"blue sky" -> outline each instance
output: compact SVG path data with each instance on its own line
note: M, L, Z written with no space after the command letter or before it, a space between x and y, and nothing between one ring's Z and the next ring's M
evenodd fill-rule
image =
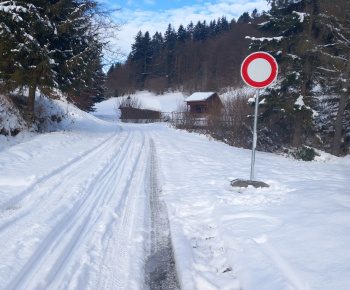
M122 28L118 33L118 39L115 39L111 42L117 47L126 55L130 53L132 44L137 33L140 29L144 34L147 30L152 36L156 31L164 33L169 23L177 30L181 23L186 27L192 20L194 24L200 21L205 20L209 22L220 17L225 16L229 21L233 18L237 19L244 12L250 12L257 8L259 12L268 10L268 1L264 0L189 0L191 1L179 0L162 1L160 0L98 0L113 8L120 8L120 10L113 15L119 23L124 23Z
M170 1L150 0L125 0L121 1L115 0L113 1L111 0L110 3L114 3L121 6L122 7L128 7L133 9L137 9L146 10L148 9L153 11L168 10L179 8L186 6L191 6L203 1L191 0L193 1L177 0Z

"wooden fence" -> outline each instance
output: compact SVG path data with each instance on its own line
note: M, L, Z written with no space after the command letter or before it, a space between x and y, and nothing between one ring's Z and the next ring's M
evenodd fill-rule
M129 107L120 108L121 112L121 119L123 122L142 123L167 122L175 125L180 128L204 129L207 128L207 114L197 114L186 112L163 112L151 110L144 109L140 109Z

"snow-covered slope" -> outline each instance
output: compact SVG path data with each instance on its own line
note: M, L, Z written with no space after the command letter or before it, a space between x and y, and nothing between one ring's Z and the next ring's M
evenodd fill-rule
M64 98L54 100L43 97L37 94L35 104L35 111L36 119L34 123L29 126L23 118L23 116L10 99L4 95L0 95L0 151L7 147L28 140L37 134L34 132L49 132L68 129L73 121L69 116L77 110L73 105L68 103ZM26 102L26 99L22 99L19 95L17 102Z
M38 135L23 143L4 149L0 154L0 289L145 289L145 269L150 243L149 210L151 186L150 173L157 176L157 191L167 207L177 273L182 289L346 289L350 284L350 191L348 184L350 177L350 157L340 158L325 156L319 161L303 162L268 153L256 152L256 178L270 184L269 188L232 188L229 180L249 177L251 150L234 148L199 135L173 129L165 124L121 124L107 103L98 104L95 116L70 108L68 114L74 118L68 130Z
M141 106L145 109L147 109L165 112L170 112L175 111L178 107L184 103L185 97L182 93L178 92L174 93L166 93L163 95L156 95L150 92L146 91L140 91L130 97L137 98L140 102ZM96 112L93 114L98 116L99 112L103 112L103 115L111 116L116 114L116 109L118 106L118 100L129 97L127 96L123 96L125 97L113 98L101 103L97 103L95 106Z

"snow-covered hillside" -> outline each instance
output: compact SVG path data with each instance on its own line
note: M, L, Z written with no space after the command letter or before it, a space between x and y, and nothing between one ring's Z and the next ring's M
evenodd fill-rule
M316 162L302 162L273 154L256 152L255 178L269 184L270 188L231 188L231 179L249 177L251 150L235 148L199 135L173 129L166 124L122 124L115 114L113 99L96 106L98 110L91 115L69 107L73 122L67 123L67 130L38 135L0 152L0 289L147 289L146 267L151 248L151 218L153 209L151 196L157 194L168 210L162 214L168 217L177 278L182 289L328 289L346 289L350 284L350 190L348 184L350 177L350 157L338 158L323 154Z
M30 125L23 119L23 115L9 98L0 94L0 151L12 145L20 143L30 139L37 134L34 132L49 132L68 129L72 121L73 120L69 117L76 112L82 112L79 110L77 111L75 107L70 104L63 98L54 100L43 97L39 94L36 95L35 110L36 119L34 123ZM16 102L26 102L26 99L21 99L18 95Z

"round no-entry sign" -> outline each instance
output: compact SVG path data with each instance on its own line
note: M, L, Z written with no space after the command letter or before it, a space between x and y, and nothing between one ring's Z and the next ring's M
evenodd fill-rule
M246 57L242 64L241 69L241 75L246 84L252 87L258 88L262 88L266 87L272 83L276 79L278 70L278 66L276 61L274 57L269 54L265 52L255 52Z

